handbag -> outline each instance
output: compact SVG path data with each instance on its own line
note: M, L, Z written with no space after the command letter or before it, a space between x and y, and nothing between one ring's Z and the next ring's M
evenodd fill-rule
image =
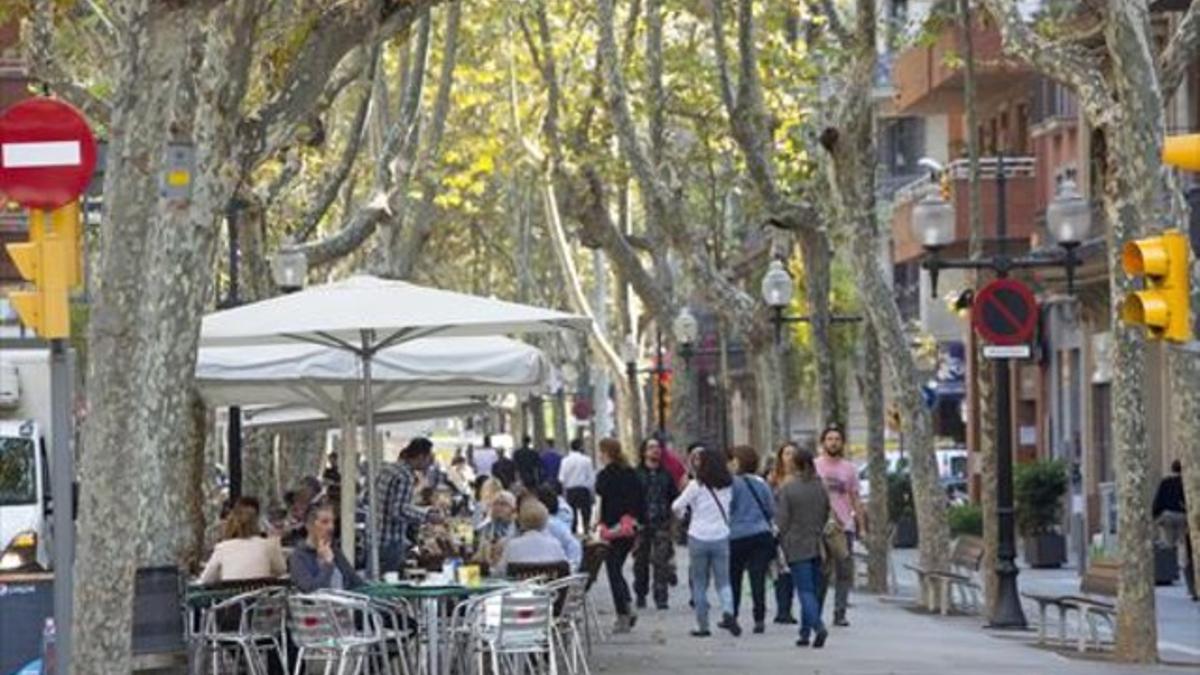
M603 523L599 523L597 528L600 539L604 541L609 542L616 540L633 538L637 534L638 524L636 520L632 515L627 514L622 516L616 528L610 528Z
M845 560L850 554L848 543L844 530L831 510L822 533L822 546L825 558L837 562Z

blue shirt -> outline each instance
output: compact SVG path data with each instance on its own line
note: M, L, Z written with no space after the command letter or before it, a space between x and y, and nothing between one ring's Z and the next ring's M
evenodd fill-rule
M769 532L774 514L774 501L770 488L761 478L754 476L738 475L733 478L730 514L730 539L739 539Z
M552 517L548 521L545 531L557 540L563 549L572 572L578 571L582 561L582 546L579 540L572 534L570 524L565 525L560 521Z
M542 467L542 481L557 480L559 475L562 460L562 456L557 450L551 449L545 449L540 456L540 460Z

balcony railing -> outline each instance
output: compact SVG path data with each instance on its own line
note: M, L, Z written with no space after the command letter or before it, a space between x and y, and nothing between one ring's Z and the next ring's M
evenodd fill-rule
M896 190L895 200L898 204L917 201L937 187L929 174L924 174L918 178ZM1004 176L1009 179L1023 177L1033 178L1036 174L1036 157L1004 157ZM951 180L970 180L970 163L968 159L960 159L950 162L945 168ZM980 157L980 180L993 180L997 177L999 162L997 157Z

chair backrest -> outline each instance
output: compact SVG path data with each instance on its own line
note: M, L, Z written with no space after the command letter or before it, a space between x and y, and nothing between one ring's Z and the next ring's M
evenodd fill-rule
M507 568L507 578L520 581L541 577L551 581L566 577L570 574L569 564L565 561L557 561L542 563L508 563Z
M373 637L379 624L367 601L341 595L314 593L288 596L288 623L290 636L298 646L327 646L329 642L348 637ZM361 618L356 625L356 616Z
M284 629L287 615L287 594L281 589L264 588L244 614L244 626L243 631L255 635L273 635L282 633Z
M588 576L588 587L595 583L606 559L611 546L606 542L597 540L588 542L583 545L583 556L580 570Z
M1088 594L1115 597L1118 592L1120 569L1119 563L1112 561L1094 561L1089 565L1081 582L1081 593Z
M589 580L587 574L575 574L544 585L543 590L556 595L554 613L556 617L571 619L583 616L585 606Z
M503 594L498 598L499 610L496 622L496 648L500 650L511 649L535 648L548 643L553 617L553 607L554 595L541 590L518 589Z
M971 535L962 535L955 539L951 560L951 564L956 567L974 571L978 571L982 562L984 550L982 538Z

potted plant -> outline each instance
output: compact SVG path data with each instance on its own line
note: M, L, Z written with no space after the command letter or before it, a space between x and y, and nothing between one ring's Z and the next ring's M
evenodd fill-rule
M908 472L902 470L888 474L888 489L889 517L895 529L893 544L895 548L914 548L918 542L918 531L913 502L911 478Z
M1066 560L1066 541L1059 528L1063 498L1067 490L1067 474L1065 464L1059 460L1039 460L1017 466L1014 478L1014 492L1017 526L1022 536L1025 560L1031 567L1038 568L1060 567Z
M952 536L968 535L981 537L983 533L983 521L981 505L972 503L949 506L947 514L950 532Z

